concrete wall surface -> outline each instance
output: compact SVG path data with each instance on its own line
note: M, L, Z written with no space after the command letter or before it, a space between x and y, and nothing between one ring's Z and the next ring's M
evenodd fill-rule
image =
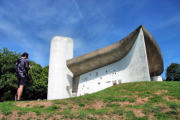
M135 42L133 46L127 55L122 59L116 62L111 64L80 75L79 80L79 82L77 96L88 94L99 91L103 89L107 88L116 84L130 82L146 81L150 81L150 78L148 65L147 56L145 44L144 37L142 29L141 29Z
M50 54L49 67L48 86L48 98L46 99L50 100L61 99L71 97L72 91L72 79L73 75L71 71L68 68L66 64L66 60L73 58L73 40L70 38L57 36L53 38L53 39L51 42Z

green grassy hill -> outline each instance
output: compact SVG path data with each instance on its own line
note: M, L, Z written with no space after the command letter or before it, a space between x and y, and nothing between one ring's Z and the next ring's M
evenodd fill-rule
M171 120L175 119L180 120L180 82L139 82L135 83L131 83L121 84L90 95L61 100L49 101L36 101L6 102L0 102L0 119L30 119L28 120L35 119L78 119L76 120L83 119L88 119L97 120L101 119L108 120L118 120L123 119L134 120L138 119L139 120Z

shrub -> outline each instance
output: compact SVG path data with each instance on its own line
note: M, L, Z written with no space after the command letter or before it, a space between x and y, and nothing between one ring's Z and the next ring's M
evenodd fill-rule
M6 48L2 49L0 49L0 101L9 100L14 100L17 89L16 66L15 64L17 60L19 57L20 59L21 54L10 51ZM27 100L42 99L46 99L47 97L47 90L48 72L48 66L42 68L41 65L34 63L36 62L30 61L30 64L32 68L29 72L29 77L27 86L25 86L23 94L22 99Z

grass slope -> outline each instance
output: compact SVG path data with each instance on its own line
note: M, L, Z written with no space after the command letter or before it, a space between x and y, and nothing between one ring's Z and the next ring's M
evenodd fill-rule
M127 83L118 85L93 94L68 99L51 101L30 101L14 102L10 101L6 102L0 102L0 119L30 119L28 120L35 119L89 119L96 120L102 119L107 120L111 119L112 120L126 119L131 120L169 120L180 119L180 82L139 82L135 83Z

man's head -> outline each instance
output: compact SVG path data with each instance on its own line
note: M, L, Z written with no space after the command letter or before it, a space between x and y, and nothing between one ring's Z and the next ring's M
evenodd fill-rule
M22 57L24 57L28 59L29 54L26 52L25 51L22 55Z

